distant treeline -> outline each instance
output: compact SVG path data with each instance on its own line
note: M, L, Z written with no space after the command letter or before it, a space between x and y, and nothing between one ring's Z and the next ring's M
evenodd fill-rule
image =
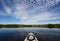
M35 25L31 25L19 24L0 24L0 28L21 28L28 27L26 28L33 27L42 27L46 28L44 27L49 28L60 28L60 24L46 24L42 25L38 24L40 25L33 24Z

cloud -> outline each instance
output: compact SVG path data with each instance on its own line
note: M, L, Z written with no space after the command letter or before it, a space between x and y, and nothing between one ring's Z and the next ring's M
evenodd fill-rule
M13 16L13 17L15 17L16 19L20 20L21 23L35 23L39 21L49 21L49 20L54 20L59 18L59 16L55 16L55 14L54 13L51 13L47 10L54 6L55 4L58 4L59 0L35 0L35 1L31 0L28 1L28 0L25 1L25 0L13 0L13 4L10 4L11 1L9 2L9 0L5 3L5 1L1 0L2 4L4 5L4 10L7 13ZM7 5L8 2L10 3ZM10 6L10 5L12 5ZM10 4L10 5L9 5ZM13 5L13 6L12 6ZM51 10L50 11L51 11Z
M16 5L15 8L14 14L13 14L17 19L24 20L28 19L28 12L26 10L25 5L19 4L20 5Z
M18 3L18 1L16 2L15 0L14 3L15 3L15 10L13 15L15 16L17 19L20 19L20 20L27 20L27 19L30 19L29 17L31 17L32 15L35 16L35 15L38 16L38 15L35 14L38 14L45 11L47 11L47 9L46 8L49 8L49 5L50 7L54 5L59 2L59 0L53 0L53 1L50 0L49 2L48 0L45 0L46 2L42 1L42 3L40 2L41 0L39 0L39 2L37 3L37 1L36 2L35 1L29 1L27 3L24 3L24 1L21 1L21 3ZM36 6L36 4L39 4L39 3L41 4L41 6L40 5ZM36 3L36 4L33 4L32 2ZM44 5L42 3L47 3ZM49 15L47 16L48 17ZM29 4L28 3L29 2ZM31 8L33 8L31 9ZM44 15L42 14L42 15ZM20 1L19 1L20 2ZM26 2L26 1L25 1Z
M51 21L59 19L60 19L60 16L55 16L54 14L47 12L40 14L32 17L25 21L21 21L22 24L39 24L42 23L40 24L46 23L54 23ZM49 22L49 21L50 21L51 22ZM55 22L56 21L54 21L54 22Z
M52 20L59 19L60 17L52 17L55 15L48 12L44 12L44 13L37 15L36 15L32 17L27 20L26 19L26 23L32 23L42 21L47 21Z
M4 7L4 11L8 14L11 14L11 8L9 7Z

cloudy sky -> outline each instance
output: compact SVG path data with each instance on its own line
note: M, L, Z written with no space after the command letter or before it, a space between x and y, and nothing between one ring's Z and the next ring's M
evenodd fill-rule
M15 23L20 24L42 24L55 23L60 23L60 0L0 0L0 24L17 24Z

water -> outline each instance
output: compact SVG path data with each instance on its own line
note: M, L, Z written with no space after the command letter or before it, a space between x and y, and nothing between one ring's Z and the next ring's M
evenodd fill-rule
M24 41L25 38L28 34L29 33L31 32L35 34L35 35L39 41L60 41L60 29L52 28L51 29L47 28L0 28L0 41Z

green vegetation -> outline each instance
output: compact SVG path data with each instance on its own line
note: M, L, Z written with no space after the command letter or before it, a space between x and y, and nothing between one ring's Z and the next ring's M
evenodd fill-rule
M53 28L54 27L55 29L55 25L49 24L48 25L49 28Z
M60 24L49 24L39 25L41 24L37 25L31 25L19 24L0 24L0 28L21 28L28 27L26 28L31 27L42 27L46 28L44 27L49 28L60 28Z

